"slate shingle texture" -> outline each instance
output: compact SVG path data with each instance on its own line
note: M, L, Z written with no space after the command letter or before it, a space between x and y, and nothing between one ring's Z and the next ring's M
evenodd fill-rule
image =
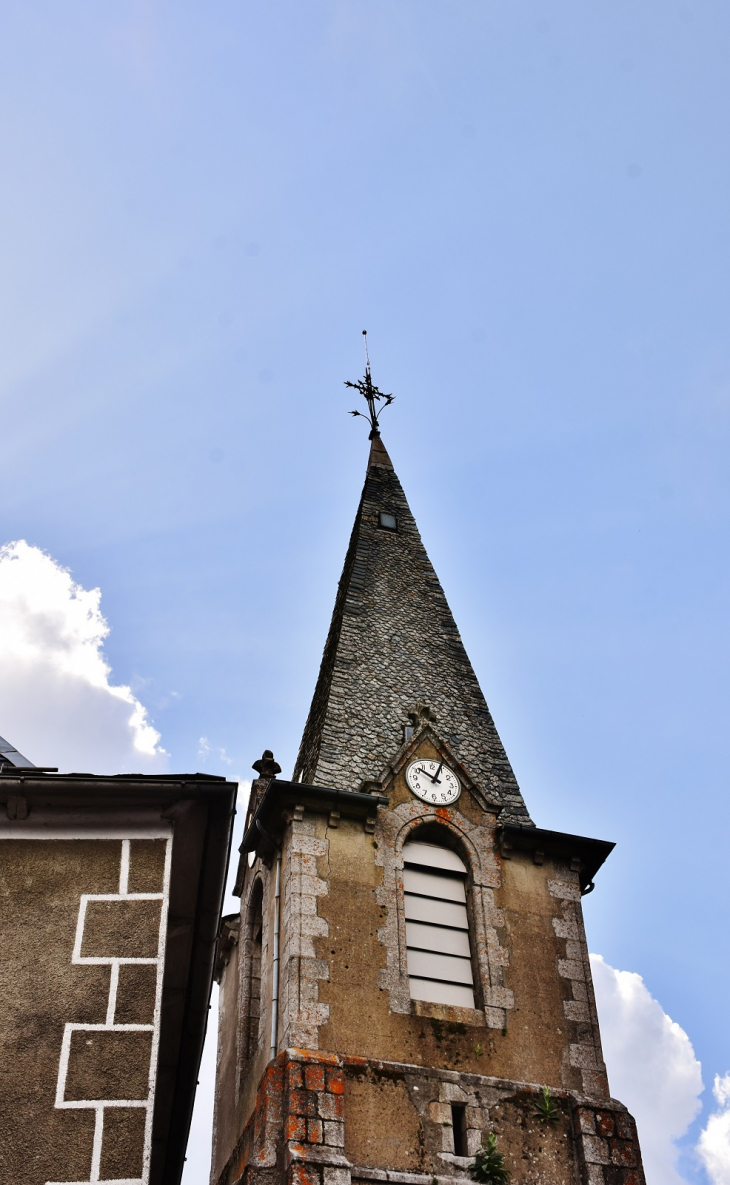
M341 577L320 671L294 772L294 780L356 791L364 781L375 780L402 744L409 714L420 700L435 714L435 728L490 800L503 804L501 818L530 823L529 814L440 584L422 542L402 488L381 439L374 436L366 479ZM396 516L397 531L380 526L380 512Z

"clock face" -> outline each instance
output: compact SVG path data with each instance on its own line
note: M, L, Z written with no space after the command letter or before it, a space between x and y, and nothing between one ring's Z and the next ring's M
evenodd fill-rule
M457 775L443 762L430 759L421 759L410 763L406 771L406 780L409 788L415 795L426 803L440 806L453 804L460 796L461 788Z

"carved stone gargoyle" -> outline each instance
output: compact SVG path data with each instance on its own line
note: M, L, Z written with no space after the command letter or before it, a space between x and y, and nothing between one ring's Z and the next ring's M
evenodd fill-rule
M268 781L282 771L281 767L275 760L272 751L267 749L263 752L262 757L253 763L252 767L259 775L257 781L265 780Z
M252 783L246 822L247 828L268 785L281 771L281 767L274 757L272 751L267 749L263 752L262 757L252 764L252 768L257 772L258 776Z

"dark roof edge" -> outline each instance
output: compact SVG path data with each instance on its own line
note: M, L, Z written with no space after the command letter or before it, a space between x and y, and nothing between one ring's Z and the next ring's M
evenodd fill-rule
M216 794L200 799L189 817L185 811L176 821L178 853L177 862L173 843L173 877L186 877L186 868L181 860L187 846L201 844L202 855L190 953L178 1059L174 1077L175 1086L164 1134L163 1170L159 1178L161 1185L179 1185L184 1166L199 1073L208 1022L219 928L229 867L236 801L237 783L224 782L226 797L219 792L224 788L215 786ZM153 1153L161 1150L155 1138L159 1133L159 1125L153 1122ZM205 809L205 827L201 842L198 811ZM171 883L171 913L174 889ZM165 973L171 962L166 958Z
M277 806L277 799L281 799L282 806L293 798L306 800L319 800L328 803L331 810L335 802L349 814L358 817L379 805L388 806L389 798L385 796L353 791L342 791L335 788L312 785L296 782L284 781L274 778L267 787L242 841L239 852L254 851L262 834L258 824L267 822Z
M579 872L581 892L585 894L591 892L594 886L593 879L615 846L614 842L601 840L517 824L504 824L496 828L501 857L508 859L513 850L545 853L575 862L575 870Z
M59 773L56 767L15 766L5 766L0 772L5 779L20 778L27 782L35 780L45 788L54 782L85 781L95 783L108 781L116 784L125 781L167 784L190 782L213 782L229 784L225 776L206 773L191 773L163 774L151 773L95 774L88 772L79 772Z

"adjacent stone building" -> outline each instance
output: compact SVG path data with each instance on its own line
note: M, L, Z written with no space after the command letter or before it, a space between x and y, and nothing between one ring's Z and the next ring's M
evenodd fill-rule
M217 935L227 867L236 784L203 775L104 777L39 769L0 737L0 1179L3 1185L179 1185L208 1013Z
M602 1052L580 903L613 844L538 828L533 824L444 596L375 423L365 485L344 566L315 693L292 780L282 780L270 751L258 763L236 881L242 910L223 920L217 958L221 1000L212 1185L359 1185L379 1181L405 1185L455 1185L466 1180L473 1157L491 1132L517 1185L644 1185L634 1121L620 1102L611 1099Z

